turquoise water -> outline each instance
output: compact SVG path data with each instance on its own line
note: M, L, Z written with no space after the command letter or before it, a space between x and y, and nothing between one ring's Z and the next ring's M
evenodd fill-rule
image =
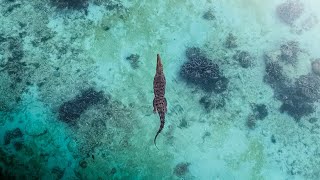
M173 0L169 1L141 0L79 0L0 0L0 179L124 179L249 180L263 180L320 179L320 122L319 118L320 80L320 14L318 10L320 2L316 0L268 0ZM160 125L159 115L153 113L153 82L156 70L157 53L161 56L166 81L165 94L168 103L164 128L157 138L157 149L153 142Z

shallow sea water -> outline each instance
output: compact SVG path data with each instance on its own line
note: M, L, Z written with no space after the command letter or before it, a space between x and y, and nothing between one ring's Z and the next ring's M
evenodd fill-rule
M32 0L0 0L0 179L132 179L239 180L263 180L320 179L320 121L319 117L320 81L320 14L318 10L320 2L316 0L196 0L173 0L169 1L141 0ZM158 53L161 57L166 82L165 93L167 104L164 128L157 138L157 149L153 142L160 125L159 115L153 113L154 83Z

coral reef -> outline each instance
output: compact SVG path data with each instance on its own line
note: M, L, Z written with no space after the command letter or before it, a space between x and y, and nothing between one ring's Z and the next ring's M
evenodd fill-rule
M272 143L276 143L276 139L274 135L271 136L271 141Z
M17 178L15 176L6 170L3 170L0 166L0 179L5 180L14 180Z
M204 18L202 19L209 20L214 20L215 18L215 16L212 10L209 10L205 12L202 17Z
M27 64L24 62L22 60L24 56L24 52L22 47L22 43L20 39L19 38L11 37L3 37L3 39L1 43L0 52L2 54L4 54L3 58L0 62L0 68L1 66L0 72L5 70L14 81L15 83L19 83L22 81Z
M302 29L307 31L312 29L313 28L319 23L319 19L318 18L315 14L312 14L309 16L301 22L301 25Z
M139 66L139 60L140 56L137 54L131 54L130 56L126 57L126 61L127 60L130 62L131 66L133 69L137 69Z
M226 103L225 104L225 99L223 97L219 96L218 97L216 96L213 97L209 95L206 95L202 97L199 101L199 103L206 109L204 110L211 111L213 109L217 109L222 108L224 107Z
M51 0L51 4L57 7L58 8L65 9L63 8L72 9L83 9L87 8L88 4L88 0Z
M266 105L264 104L255 104L253 108L253 112L255 117L256 118L260 120L262 120L268 116L268 110Z
M202 53L200 48L196 47L190 47L186 49L186 57L190 60L196 60L198 58L205 58L203 57L202 57Z
M320 77L316 75L312 74L306 74L308 75L303 75L298 78L295 83L297 94L301 96L301 98L304 98L304 101L313 102L314 102L320 99Z
M249 129L254 129L256 126L257 120L261 120L265 119L268 115L268 110L266 105L264 104L252 104L251 107L253 112L249 114L246 120L246 124Z
M233 55L233 59L239 62L240 66L244 68L247 68L251 66L252 64L252 58L249 53L250 52L244 51L239 51L239 50Z
M282 22L289 25L293 25L296 20L301 16L304 11L304 5L298 0L287 0L287 1L279 5L276 9L277 16L279 17Z
M217 93L221 93L227 89L228 79L222 75L222 73L220 70L218 65L214 63L203 55L202 54L199 48L193 47L192 48L188 48L186 51L186 55L188 59L188 61L182 65L180 72L180 76L189 83L191 83L199 86L204 90L209 92L214 91Z
M319 93L317 88L319 88L319 79L315 79L314 81L307 82L310 80L315 78L314 76L308 75L301 75L296 81L293 85L285 87L276 92L276 97L283 103L280 108L281 113L282 112L286 112L291 116L297 120L299 120L304 116L305 116L309 115L315 111L315 109L313 103L319 99Z
M314 117L313 117L308 120L310 123L314 123L318 121L318 118Z
M280 89L288 83L289 83L289 80L285 74L284 74L282 66L277 62L268 62L266 63L265 72L266 72L264 77L264 81L269 84L272 88L277 89L281 88Z
M185 117L181 119L179 125L178 126L180 129L189 127L189 124Z
M24 60L25 53L23 49L22 39L20 37L12 36L0 35L0 77L1 75L0 84L0 92L3 96L0 96L0 108L8 112L15 108L20 101L22 92L24 92L26 87L26 82L28 81L29 75L27 71L29 68L27 64Z
M22 130L21 132L20 128L14 128L16 129L6 131L5 133L4 140L4 144L6 145L10 144L11 140L18 138L21 138L23 135Z
M311 65L312 65L312 72L320 76L320 59L317 59L313 61Z
M182 177L186 175L189 171L189 169L190 163L178 163L174 169L174 174L179 177Z
M55 179L61 179L63 177L65 170L66 169L60 169L62 168L55 166L57 167L53 167L51 171L52 174L54 175Z
M249 129L254 129L256 126L256 122L257 120L255 116L256 115L250 114L247 118L246 124Z
M295 119L298 120L299 120L304 116L305 116L309 115L315 111L313 104L311 103L306 102L303 97L302 97L293 90L295 89L289 89L287 93L288 94L282 94L283 99L279 99L281 100L283 104L281 105L280 110L282 112L286 112Z
M14 142L14 147L16 151L20 151L23 147L23 143L18 141L16 142Z
M295 119L300 120L303 116L307 116L314 112L315 110L313 103L320 99L320 90L319 92L320 85L320 77L315 74L311 74L303 75L296 79L297 80L289 79L286 75L283 70L283 68L277 60L285 59L293 63L297 58L296 51L297 53L298 49L295 42L292 42L293 46L292 48L285 48L281 51L281 55L277 58L273 58L267 54L265 57L266 66L264 80L267 83L273 88L275 93L275 97L283 103L280 108L280 112L286 112Z
M84 160L83 160L79 162L79 166L82 168L86 168L88 165L86 161Z
M79 118L81 114L91 106L92 106L100 102L105 99L105 98L102 91L97 92L94 88L90 88L85 90L80 94L73 99L62 104L59 108L59 119L65 122L70 123L72 124L75 120Z
M238 47L237 42L237 38L231 33L229 33L226 39L225 43L225 47L229 49L235 48Z
M298 52L300 51L299 44L297 41L290 41L286 43L281 45L280 48L281 53L280 55L280 59L285 62L289 64L295 65L298 59Z
M78 145L77 148L82 156L85 155L90 154L99 147L104 146L108 146L109 150L116 148L122 149L131 145L128 141L130 134L134 128L138 124L132 116L130 110L125 107L121 102L115 101L110 98L107 100L102 101L84 112L81 116L77 121L76 128L73 128L74 132L74 139ZM110 144L114 144L113 145L109 147Z

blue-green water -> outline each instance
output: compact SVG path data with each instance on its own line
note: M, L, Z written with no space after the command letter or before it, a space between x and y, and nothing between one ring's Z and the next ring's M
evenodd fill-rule
M316 0L268 0L173 0L169 1L137 0L31 0L0 0L0 179L184 179L259 180L320 179L320 122L319 118L320 80L320 14L318 10L320 2ZM166 84L167 111L165 125L157 140L157 150L153 141L160 125L159 114L153 114L153 80L156 70L156 56L159 52L162 59Z

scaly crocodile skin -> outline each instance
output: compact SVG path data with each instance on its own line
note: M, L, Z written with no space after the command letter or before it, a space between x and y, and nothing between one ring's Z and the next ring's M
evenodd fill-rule
M165 96L165 92L166 80L163 71L163 67L161 61L160 55L158 53L157 55L157 60L156 73L154 77L154 83L153 81L154 89L154 99L153 101L154 113L158 112L158 113L160 117L160 127L154 139L154 143L156 147L156 139L159 134L162 130L164 126L165 122L165 114L167 111L167 102Z

